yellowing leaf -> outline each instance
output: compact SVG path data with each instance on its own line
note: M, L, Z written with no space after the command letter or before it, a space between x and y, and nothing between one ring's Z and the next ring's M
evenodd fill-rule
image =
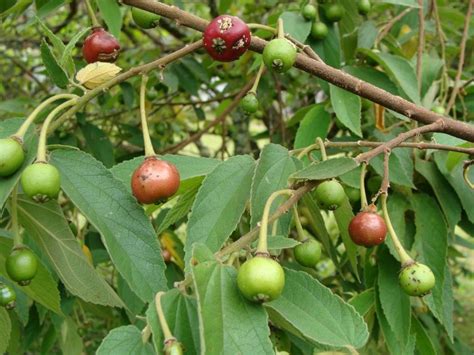
M100 62L96 62L88 65L82 69L76 74L76 78L78 82L84 86L89 89L93 89L110 80L116 76L122 69L116 65L112 63Z

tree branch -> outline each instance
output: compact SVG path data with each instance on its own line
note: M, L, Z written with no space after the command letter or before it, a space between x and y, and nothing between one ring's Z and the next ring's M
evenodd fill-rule
M299 54L296 61L295 66L300 69L353 93L366 98L383 106L399 113L409 118L424 124L430 124L442 119L444 123L444 132L462 139L474 142L474 127L468 124L445 117L418 106L398 96L393 95L384 90L341 71L309 57L303 54ZM146 0L122 0L125 4L141 8L174 20L179 24L203 32L209 22L201 18L180 9L175 6L171 6L158 2ZM253 35L250 49L256 52L261 53L268 42Z

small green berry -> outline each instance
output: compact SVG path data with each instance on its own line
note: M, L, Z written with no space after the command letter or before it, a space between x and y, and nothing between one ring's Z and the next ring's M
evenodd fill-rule
M21 167L23 163L25 158L25 154L22 146L17 139L11 138L4 138L0 140L0 177L7 177L11 175L17 171Z
M14 308L16 304L16 294L14 290L10 287L6 285L0 283L0 306L4 307L8 310L10 310Z
M328 34L328 28L326 24L323 22L317 21L313 23L311 30L311 37L317 40L322 40L326 38Z
M270 69L275 71L279 73L283 73L289 70L294 64L296 60L297 55L297 51L295 46L291 42L286 39L282 38L278 38L271 41L265 46L263 53L263 59L266 66Z
M317 9L314 5L310 4L306 4L308 5L305 5L302 11L302 14L305 19L310 20L314 20L316 17L317 13Z
M255 93L250 92L242 98L241 103L240 101L240 106L245 113L250 114L256 113L259 107L259 103Z
M338 181L334 180L323 181L316 189L315 192L315 196L317 200L322 208L330 210L334 210L340 207L346 197L344 189Z
M42 162L37 162L27 167L23 172L21 179L21 185L25 194L37 202L44 202L57 197L60 191L60 176L58 170L52 165Z
M311 238L301 244L296 246L294 249L294 255L297 262L302 265L308 267L315 267L319 261L321 257L322 252L320 243L315 240Z
M132 17L134 21L137 25L138 26L145 29L149 29L153 28L157 26L160 18L160 16L156 14L136 7L132 7Z

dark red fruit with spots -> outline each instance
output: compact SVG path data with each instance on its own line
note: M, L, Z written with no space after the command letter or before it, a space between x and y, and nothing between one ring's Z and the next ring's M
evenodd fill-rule
M120 45L117 39L101 27L98 27L93 29L91 34L86 38L83 44L83 57L88 63L92 63L100 61L103 62L114 62L117 58L119 54Z
M212 20L205 30L203 36L204 47L212 58L218 61L227 62L235 61L243 54L244 54L250 45L251 39L251 35L250 30L246 23L234 16L226 15L221 15Z
M349 233L352 240L355 244L367 247L371 247L383 243L386 237L387 229L384 219L376 213L371 211L364 211L357 214L351 221L349 225Z
M180 177L179 172L175 165L169 162L161 160L155 157L149 157L136 169L132 176L131 183L132 193L140 203L147 204L151 204L160 202L170 197L176 193L180 184Z

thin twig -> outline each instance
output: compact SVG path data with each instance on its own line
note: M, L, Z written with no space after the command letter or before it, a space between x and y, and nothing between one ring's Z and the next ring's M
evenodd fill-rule
M422 55L424 50L425 36L425 30L424 9L423 0L418 0L419 8L418 14L419 22L419 40L417 53L416 76L417 74L418 89L421 94L422 82Z
M389 21L382 29L377 37L375 43L376 48L380 42L389 32L395 24L407 14L413 10L415 8L408 7L403 11Z

